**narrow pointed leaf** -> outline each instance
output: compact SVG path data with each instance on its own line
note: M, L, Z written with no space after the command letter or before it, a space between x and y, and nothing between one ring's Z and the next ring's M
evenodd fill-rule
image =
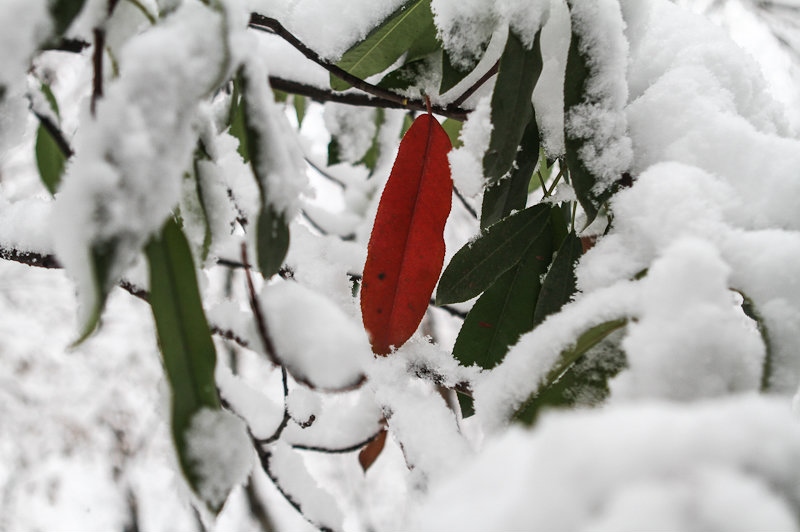
M362 79L386 70L422 36L430 32L430 28L433 24L433 17L430 6L430 0L413 0L406 3L369 34L366 38L348 50L337 64L340 68ZM330 81L333 90L344 90L349 88L349 84L332 75Z
M599 324L589 329L580 336L573 347L562 352L536 392L524 403L517 410L513 419L529 424L534 421L540 409L544 405L549 390L554 387L559 380L566 376L572 367L581 361L586 352L615 331L627 325L627 319L619 319Z
M290 233L288 225L282 214L277 214L270 205L265 205L258 216L256 228L258 265L259 270L264 277L268 278L280 271L289 248L290 238Z
M540 324L547 316L557 313L565 304L569 302L576 290L575 264L582 254L581 241L573 231L563 241L543 282L542 288L534 315L534 325Z
M548 218L543 229L530 244L521 261L515 266L503 274L482 294L466 317L453 348L453 355L464 366L476 364L485 369L490 369L501 362L511 345L515 343L523 333L530 331L534 325L534 312L540 293L541 285L540 278L546 271L553 252L552 238Z
M74 347L82 343L98 328L108 295L113 287L113 280L116 276L112 269L117 261L117 254L119 243L118 239L114 238L108 241L93 243L90 249L90 261L93 281L94 285L92 302L86 318L81 325L81 331L78 339L71 345Z
M366 473L367 471L377 459L380 455L386 443L387 431L385 428L359 452L358 459L363 472Z
M54 24L54 34L56 38L64 34L69 27L82 10L85 0L52 0L49 4L49 8Z
M445 252L443 234L444 226L451 208L452 183L447 155L451 147L448 136L433 116L426 114L418 117L401 141L397 157L380 201L368 247L368 252L362 280L361 305L364 326L369 333L374 353L382 355L388 354L393 346L399 347L414 333L426 311L430 297L441 271Z
M765 356L762 365L762 373L760 387L762 393L770 391L772 378L774 369L773 355L773 347L769 332L765 321L757 309L754 302L743 292L736 290L741 295L743 300L741 305L743 313L755 322L765 346Z
M36 161L40 177L42 182L51 194L55 194L61 179L66 163L67 159L58 144L44 126L41 125L38 127L35 144L35 151Z
M380 141L381 129L385 121L385 113L383 109L378 108L375 112L375 121L376 129L370 147L361 159L356 164L362 164L369 169L369 176L372 176L380 156Z
M485 229L476 240L462 247L453 257L443 273L439 283L436 298L437 305L466 301L486 290L498 277L516 265L524 256L531 242L537 239L539 234L549 229L550 205L539 204L518 212Z
M443 51L442 60L442 77L439 90L440 94L447 92L463 80L473 69L462 69L452 64L448 54Z
M191 485L196 488L198 477L186 453L186 431L194 415L202 408L219 409L219 404L214 377L216 354L209 327L204 314L191 253L188 243L179 226L173 219L169 219L158 237L153 238L146 247L150 276L150 300L166 375L171 389L171 417L172 433L182 469Z
M531 97L542 69L542 60L540 40L541 32L537 32L531 50L526 49L520 39L514 32L510 32L505 48L500 60L499 68L491 103L491 120L493 128L491 133L489 147L483 159L483 171L490 184L495 183L510 170L515 159L526 128L533 116Z
M535 116L533 114L521 139L521 147L508 177L501 179L487 187L484 193L481 214L480 226L483 229L499 221L513 212L525 208L528 197L528 185L539 158L539 132Z

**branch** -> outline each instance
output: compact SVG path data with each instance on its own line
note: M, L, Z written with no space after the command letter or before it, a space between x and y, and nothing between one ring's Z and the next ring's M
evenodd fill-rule
M48 117L32 109L31 109L36 118L38 119L42 127L48 132L55 142L57 146L64 156L68 159L74 154L69 142L59 127Z
M93 89L90 102L90 106L91 116L95 115L97 100L103 96L103 57L105 45L105 31L101 28L94 28L94 41L93 64L94 72L93 85Z
M385 429L381 428L374 434L363 440L348 446L339 448L332 448L317 446L298 444L293 444L292 447L297 450L310 451L328 454L345 454L357 451L359 450L377 438Z
M257 13L251 13L250 27L260 30L270 31L283 39L299 51L309 59L352 86L377 98L383 100L382 107L387 107L391 102L397 107L422 111L427 110L424 100L408 98L369 83L347 72L341 68L322 59L317 53L307 46L289 31L277 20ZM437 114L461 120L465 119L469 111L455 105L451 104L445 107L435 106L431 109ZM334 94L331 90L330 94Z
M481 78L461 95L453 101L451 105L455 106L459 106L471 96L487 81L499 71L499 61L497 61Z

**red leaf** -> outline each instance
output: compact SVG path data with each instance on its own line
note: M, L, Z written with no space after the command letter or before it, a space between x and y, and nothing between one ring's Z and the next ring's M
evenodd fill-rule
M358 455L358 459L364 473L366 472L380 455L385 445L387 433L385 427L375 438L362 448Z
M425 313L432 293L442 269L445 251L443 231L451 207L452 183L447 155L452 147L448 135L432 115L426 113L416 119L401 141L398 154L381 198L369 243L361 290L361 306L364 325L369 334L374 354L389 355L392 346L398 347L405 343L415 331Z

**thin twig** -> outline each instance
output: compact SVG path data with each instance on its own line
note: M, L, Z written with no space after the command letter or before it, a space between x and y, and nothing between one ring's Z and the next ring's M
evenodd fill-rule
M283 367L276 353L276 350L269 334L263 313L257 297L249 268L245 268L245 274L247 283L250 306L256 321L257 331L264 347L265 353L270 361L276 366ZM243 242L242 247L242 264L249 264L247 253L246 246Z
M474 208L472 208L457 188L454 185L453 191L456 196L460 201L463 207L467 210L471 217L477 220L478 216Z
M325 178L331 181L339 186L344 189L347 186L345 182L334 176L321 168L316 164L309 158L305 157L305 162L318 173Z
M423 111L427 109L423 100L411 99L369 83L347 72L341 68L324 60L313 50L307 46L275 19L252 12L250 20L250 27L262 30L266 29L285 40L309 59L322 67L335 76L348 83L353 87L387 102L392 102L404 108L413 109ZM445 107L434 106L433 111L438 114L463 120L469 111L461 108L457 105L452 104Z
M94 68L93 89L90 102L90 111L92 116L95 116L96 110L96 101L103 96L103 59L105 44L105 30L99 27L93 29L94 39L93 66Z
M481 78L461 95L452 102L451 106L460 106L482 86L486 82L499 71L499 61L497 61Z
M377 438L385 429L381 428L374 434L363 440L348 446L338 448L334 448L318 446L298 444L293 444L292 448L299 450L316 452L326 454L345 454L357 451L359 450Z
M67 159L71 157L74 153L72 147L59 127L48 117L39 113L32 109L33 113L39 121L42 127L48 132L55 142L58 148Z

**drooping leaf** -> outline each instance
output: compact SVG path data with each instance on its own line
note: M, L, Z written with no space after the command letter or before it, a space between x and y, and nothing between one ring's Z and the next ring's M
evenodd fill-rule
M49 2L49 9L54 25L54 34L57 38L63 35L81 11L86 0L52 0Z
M627 359L624 352L619 346L613 345L603 346L599 341L597 346L590 350L573 364L553 383L540 389L537 393L535 400L526 403L525 408L519 411L514 419L529 425L534 424L542 411L549 408L568 407L577 405L592 406L602 403L610 393L608 382L627 366Z
M67 159L58 144L44 126L39 125L37 132L35 146L35 153L38 170L42 182L51 194L55 194L61 179L66 163Z
M231 97L231 103L229 115L229 124L230 122L229 134L236 138L239 142L237 150L246 164L250 159L247 144L245 125L244 108L244 103L241 97L241 88L242 82L240 76L235 76L233 84L233 89Z
M176 221L170 217L159 235L151 240L145 248L149 266L150 284L150 303L155 321L158 339L167 378L171 391L171 421L172 433L182 470L195 490L199 479L193 462L186 454L186 432L194 415L202 408L220 409L214 377L216 354L209 327L203 309L190 248L186 239Z
M524 256L531 242L538 238L538 234L548 230L550 206L545 204L539 204L518 212L483 230L478 238L461 248L453 257L441 277L436 297L436 304L440 305L465 301L476 296L485 290L501 275L516 265Z
M454 65L451 61L449 55L445 52L442 53L442 77L439 89L439 93L443 94L451 89L463 80L473 70L469 69L462 69Z
M90 250L90 259L92 279L94 285L92 302L86 318L81 325L81 331L78 339L71 345L76 346L84 341L98 328L107 297L113 287L113 281L116 273L111 271L116 261L119 241L116 237L110 240L92 243Z
M547 316L557 313L565 304L569 302L576 290L575 264L582 254L582 248L581 241L573 231L564 239L544 280L534 315L534 325L540 324Z
M444 256L443 229L451 208L452 182L447 155L451 148L449 137L432 115L424 114L417 118L400 143L398 154L380 201L369 243L361 290L361 306L364 325L369 334L374 352L381 355L389 354L391 346L401 346L415 331L426 311L431 294L441 272Z
M579 362L589 349L593 347L612 333L628 324L626 319L619 319L599 324L589 329L580 336L572 348L562 351L555 363L539 386L537 391L517 409L513 419L529 424L533 422L542 406L553 403L554 394L547 395L551 389ZM573 381L573 390L577 388L577 384ZM576 379L575 375L569 378ZM549 404L544 401L551 401Z
M513 212L525 208L528 197L528 184L538 161L539 151L539 131L534 114L526 127L521 142L521 147L508 177L500 179L486 188L483 198L480 226L483 229L499 221Z
M340 152L341 150L338 140L336 136L331 136L331 139L328 144L327 149L327 165L332 166L341 163L342 161Z
M259 213L256 226L258 262L259 270L264 277L268 278L280 271L289 248L290 238L289 226L283 215L276 213L271 205L265 205Z
M420 37L430 33L430 29L433 24L433 17L430 6L430 0L411 0L391 15L365 38L347 51L336 65L361 79L384 71L414 45ZM330 83L334 90L346 90L350 85L331 74Z
M463 124L463 122L454 119L448 118L442 124L443 129L446 131L450 139L453 148L457 148L463 145L462 141L459 137Z
M289 248L290 237L289 222L284 214L272 203L271 192L268 185L270 181L268 173L273 165L286 163L281 158L280 148L276 146L279 139L266 137L277 133L264 122L272 119L266 107L267 102L259 98L258 91L268 90L266 80L254 75L247 67L243 67L239 73L242 106L244 117L244 139L250 159L251 167L260 191L261 206L256 223L257 263L262 276L269 278L280 270ZM282 176L287 179L292 176Z
M302 126L303 121L306 113L306 98L301 95L293 95L293 103L295 110L296 116L298 123L298 127Z
M499 68L491 103L491 120L493 128L491 133L489 147L483 159L484 174L491 185L502 177L511 169L524 133L533 116L533 109L531 101L532 94L542 69L542 60L540 38L541 32L537 32L531 50L526 49L518 36L511 30L499 64Z
M763 393L770 391L772 376L774 370L773 361L773 347L769 332L765 321L757 309L754 302L743 292L736 290L742 297L742 302L741 306L744 314L755 322L765 347L765 356L762 365L762 373L760 385L760 391Z
M363 472L366 473L371 466L380 455L385 445L387 435L387 431L385 428L359 452L358 459Z
M370 147L357 164L362 164L370 170L369 175L370 177L372 175L376 167L380 154L380 140L381 128L385 121L385 113L383 109L378 108L375 112L375 119L376 129Z
M553 251L552 233L549 227L550 221L548 217L544 222L543 230L537 233L532 233L535 237L530 243L519 263L501 275L479 298L466 317L453 348L453 355L462 364L466 366L476 364L485 369L490 369L502 361L510 346L514 344L522 334L531 330L534 325L534 313L540 293L542 276L547 270Z

